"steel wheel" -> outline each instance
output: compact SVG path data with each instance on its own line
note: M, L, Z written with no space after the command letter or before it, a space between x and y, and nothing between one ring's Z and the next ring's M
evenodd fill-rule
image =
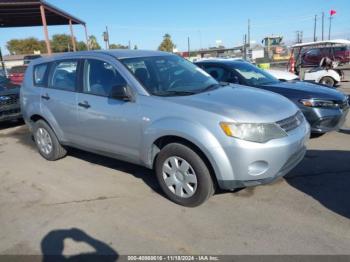
M194 195L196 191L197 187L197 177L191 165L185 160L181 158L176 156L169 157L164 163L162 170L163 178L165 183L171 192L176 195L183 198L188 198Z
M48 155L52 152L53 144L50 136L47 130L43 128L38 128L36 134L36 141L40 151L47 155Z

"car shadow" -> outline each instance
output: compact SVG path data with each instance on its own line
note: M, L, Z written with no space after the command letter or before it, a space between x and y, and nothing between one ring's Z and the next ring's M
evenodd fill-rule
M327 208L338 214L350 219L350 151L326 150L309 150L304 159L295 169L285 176L286 181L292 186L310 196Z
M164 196L153 171L144 167L126 162L122 161L112 158L104 156L73 148L69 148L68 153L70 156L81 159L95 165L99 165L130 174L139 179L142 179L144 183L157 193Z
M111 247L107 244L90 236L82 230L75 228L70 229L64 229L54 230L45 235L41 242L41 250L43 257L43 262L74 261L106 261L108 262L117 261L119 256L117 252ZM92 252L82 253L75 255L66 256L63 254L65 246L63 241L66 239L70 239L76 242L85 243L95 250Z

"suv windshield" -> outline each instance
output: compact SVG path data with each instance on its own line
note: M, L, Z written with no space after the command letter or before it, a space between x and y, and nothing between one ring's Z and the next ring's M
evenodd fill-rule
M162 56L146 57L121 59L122 63L129 69L150 94L161 96L170 96L189 95L209 90L215 86L219 86L218 82L203 70L190 62L180 57L173 55L166 56Z
M243 62L241 63L235 63L234 67L234 71L242 77L247 85L254 86L264 85L269 84L274 84L280 82L278 79L261 69L255 66L248 63Z

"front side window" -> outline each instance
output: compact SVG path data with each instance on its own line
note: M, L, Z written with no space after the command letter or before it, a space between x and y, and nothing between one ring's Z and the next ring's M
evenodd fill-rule
M156 56L146 57L121 59L122 63L131 71L136 78L145 88L148 92L154 95L162 96L189 95L203 91L210 87L219 83L206 72L190 62L180 57L173 55L168 55L166 56Z
M118 87L125 86L126 82L124 79L113 66L106 62L98 60L89 59L85 61L84 66L84 82L83 91L84 93L107 97L111 95L112 88Z
M34 67L34 85L37 86L43 86L45 83L45 79L46 73L48 66L48 64L41 64Z
M227 73L225 69L221 67L213 66L207 66L205 69L210 75L218 81L225 81L227 78Z
M238 74L244 81L247 85L254 86L270 84L272 84L280 82L279 80L263 70L255 66L245 62L241 62L243 63L235 63L233 67L234 73Z
M77 71L78 61L76 60L64 60L66 61L61 61L56 63L52 72L52 75L50 83L50 87L56 89L68 91L75 91L76 89L77 75Z

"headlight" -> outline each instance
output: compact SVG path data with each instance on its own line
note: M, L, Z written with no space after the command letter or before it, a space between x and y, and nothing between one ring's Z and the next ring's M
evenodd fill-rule
M310 107L316 107L333 108L338 108L339 106L338 104L333 101L329 100L313 99L303 99L299 101L305 106Z
M287 136L287 133L281 128L277 124L271 123L231 123L221 122L220 125L222 129L226 135L244 140L261 143L264 143L271 140Z

